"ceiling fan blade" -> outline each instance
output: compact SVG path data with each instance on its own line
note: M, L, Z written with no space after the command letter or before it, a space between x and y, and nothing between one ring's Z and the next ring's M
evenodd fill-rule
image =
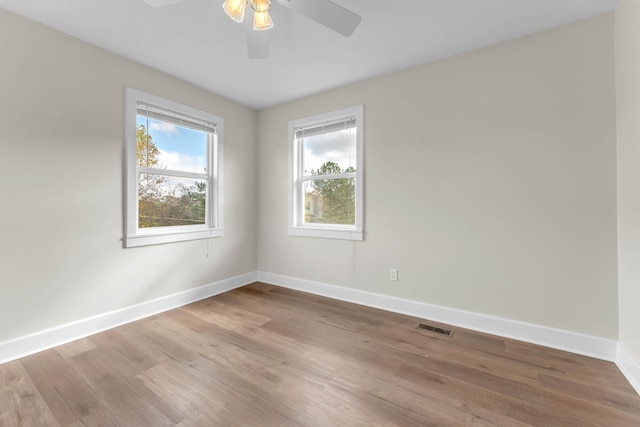
M247 32L247 43L248 55L249 59L265 59L269 57L269 40L268 31L256 31L249 29Z
M147 4L152 7L161 7L182 2L187 0L142 0Z
M349 38L361 21L361 17L353 12L328 0L277 0L280 4L293 10Z

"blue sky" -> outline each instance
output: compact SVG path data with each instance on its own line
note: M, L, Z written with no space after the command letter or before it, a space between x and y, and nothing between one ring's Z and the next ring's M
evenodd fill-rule
M159 157L161 166L170 169L192 172L204 173L206 166L206 133L151 119L149 119L147 125L147 118L143 116L137 116L137 124L145 126L154 143L161 153Z

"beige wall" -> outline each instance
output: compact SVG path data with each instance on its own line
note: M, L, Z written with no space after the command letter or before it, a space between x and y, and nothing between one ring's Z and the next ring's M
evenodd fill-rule
M616 69L618 156L618 214L620 341L640 362L640 172L640 2L633 0L622 0L616 11Z
M607 14L543 33L345 87L258 112L258 270L451 307L608 338L617 339L618 319L616 223L616 132L614 72L614 14ZM365 103L365 241L358 242L292 237L287 236L287 120ZM399 282L388 281L388 268L399 268Z
M381 293L609 338L617 338L616 163L613 15L609 14L500 45L327 92L256 113L250 109L17 16L0 9L0 197L0 342L256 270ZM225 119L225 238L123 250L123 114L125 85L220 115ZM287 120L365 103L365 241L357 242L291 237L287 236ZM621 301L623 338L637 350L632 337L633 311ZM388 267L399 268L399 282L388 282ZM621 294L632 290L621 285Z
M256 263L255 177L255 111L148 68L109 53L0 9L0 198L0 342L134 304L254 271ZM225 234L223 238L129 249L123 249L123 201L124 99L126 85L222 116L225 121L224 173L225 177Z

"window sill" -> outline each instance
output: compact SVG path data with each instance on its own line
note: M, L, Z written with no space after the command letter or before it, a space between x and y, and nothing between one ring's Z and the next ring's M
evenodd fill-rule
M308 237L322 238L335 239L359 241L363 240L363 233L364 232L350 229L335 229L327 228L305 227L289 227L289 236Z
M218 237L222 237L224 234L224 229L199 229L201 230L187 231L181 231L172 233L152 234L140 234L125 237L125 246L126 248L168 243L194 240Z

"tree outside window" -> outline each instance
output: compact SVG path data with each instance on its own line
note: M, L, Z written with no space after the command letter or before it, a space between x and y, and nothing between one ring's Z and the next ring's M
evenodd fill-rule
M161 174L145 173L140 173L138 189L138 227L143 228L198 224L206 224L206 181L179 182L171 184L172 179ZM160 162L161 153L144 124L137 124L137 165L142 168L166 170L167 166Z

